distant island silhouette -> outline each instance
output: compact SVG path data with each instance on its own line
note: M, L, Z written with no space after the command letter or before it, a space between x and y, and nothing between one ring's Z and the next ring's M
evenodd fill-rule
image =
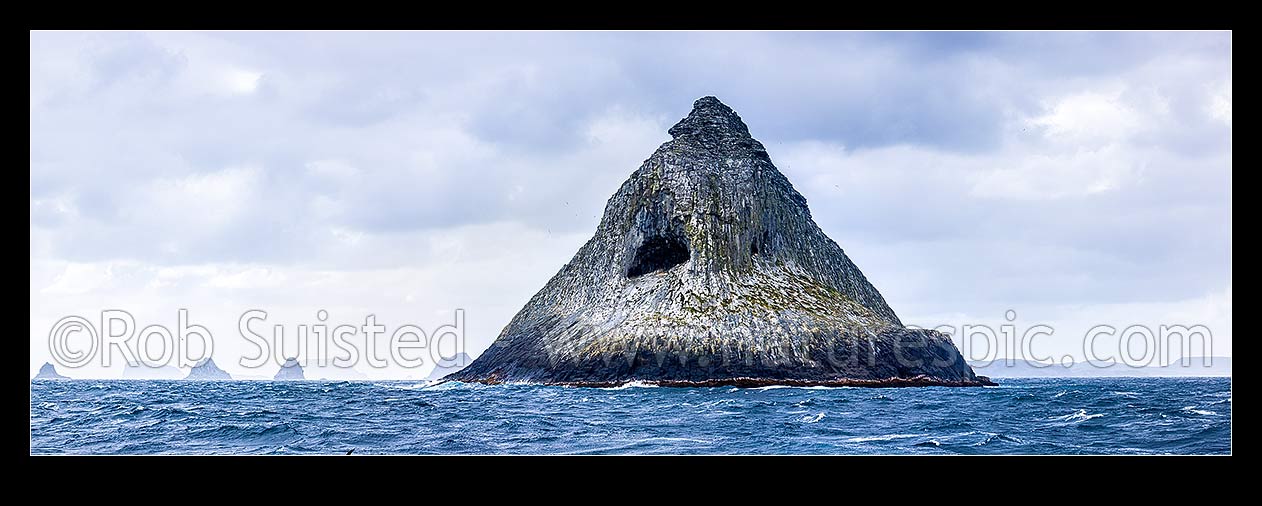
M69 378L58 373L54 365L46 362L41 367L37 374L33 379L49 379L64 380Z
M228 373L217 367L212 358L207 358L194 366L189 372L185 379L190 380L228 380L233 379Z

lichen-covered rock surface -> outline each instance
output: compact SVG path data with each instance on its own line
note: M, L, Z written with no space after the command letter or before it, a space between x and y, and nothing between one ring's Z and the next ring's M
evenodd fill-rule
M488 383L519 382L607 387L634 381L670 386L851 385L859 386L984 385L990 380L975 375L945 333L905 328L881 295L840 248L813 222L805 199L773 165L763 145L753 138L739 116L713 96L697 100L691 113L668 131L674 138L660 146L610 199L595 234L511 321L490 348L468 366L445 379Z

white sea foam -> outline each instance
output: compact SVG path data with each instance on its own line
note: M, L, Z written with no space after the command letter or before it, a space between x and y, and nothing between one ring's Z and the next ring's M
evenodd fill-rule
M647 444L664 443L691 443L705 445L713 445L712 441L692 438L672 437L650 437L642 439L631 441L616 445L594 448L583 449L565 453L570 455L579 454L611 453L643 446Z
M657 388L659 385L644 382L640 381L632 381L615 387L611 387L603 388L601 389L608 390L622 390L632 388Z
M400 384L378 383L377 385L389 390L419 390L431 386L433 382L424 382L426 383L404 384Z
M636 441L640 443L661 441L672 442L687 442L705 444L710 444L712 441L704 439L680 437L651 437Z
M1193 413L1195 414L1208 416L1213 415L1217 415L1217 413L1213 411L1204 410L1198 409L1194 406L1186 406L1182 408L1183 411Z
M825 413L821 412L816 415L812 416L803 416L800 420L805 423L817 423L825 417Z
M1061 416L1053 417L1053 419L1059 420L1067 422L1077 423L1096 418L1103 417L1104 414L1088 414L1085 409L1081 409L1074 413Z

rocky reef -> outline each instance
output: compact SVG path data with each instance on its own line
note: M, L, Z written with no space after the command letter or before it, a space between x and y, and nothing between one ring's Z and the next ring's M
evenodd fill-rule
M288 358L275 375L273 379L276 380L300 380L305 379L303 368L298 362L296 358Z
M228 373L217 367L212 358L207 358L192 367L185 379L188 380L231 380L232 378Z
M37 374L33 379L47 379L64 380L69 378L58 373L54 365L46 362L41 367Z
M857 386L979 386L993 383L974 373L947 336L937 331L906 328L880 294L838 245L814 223L805 199L775 167L763 145L752 137L741 117L713 96L698 99L689 115L668 130L673 139L660 146L611 196L595 234L510 322L480 358L444 379L485 383L519 382L583 386L612 386L634 381L670 386L852 385Z

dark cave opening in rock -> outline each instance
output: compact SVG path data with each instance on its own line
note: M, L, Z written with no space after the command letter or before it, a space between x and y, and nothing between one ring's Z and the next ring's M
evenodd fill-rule
M677 237L669 236L654 236L647 239L636 251L630 266L627 272L627 276L633 278L649 273L668 269L674 266L688 261L690 257L688 246L685 241Z

